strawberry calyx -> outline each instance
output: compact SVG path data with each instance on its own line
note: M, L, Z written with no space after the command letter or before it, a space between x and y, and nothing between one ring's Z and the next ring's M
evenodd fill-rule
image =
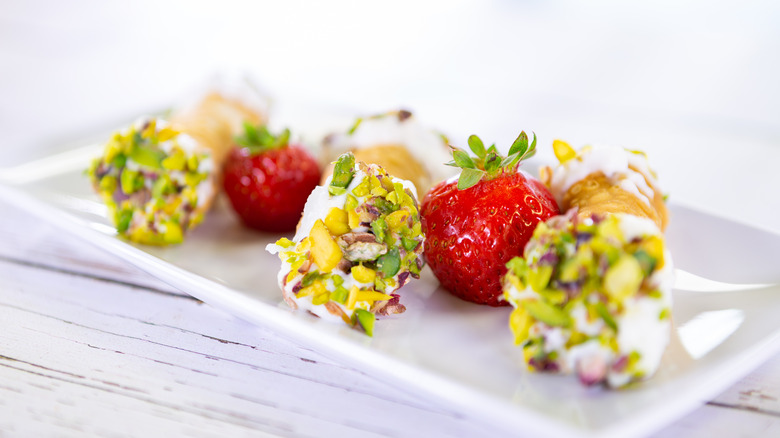
M289 144L290 132L286 127L282 132L276 135L272 134L265 125L260 125L256 126L248 122L243 123L244 130L243 134L235 138L235 142L239 145L248 149L251 155L257 155L271 150L282 149Z
M537 141L535 133L533 133L533 141L529 144L527 135L523 130L510 147L507 156L501 155L494 144L486 149L483 142L477 135L471 135L468 139L468 144L475 157L471 156L467 151L450 145L453 155L453 160L445 164L462 169L457 186L459 190L464 190L474 186L482 180L491 180L508 173L515 173L521 161L535 155Z

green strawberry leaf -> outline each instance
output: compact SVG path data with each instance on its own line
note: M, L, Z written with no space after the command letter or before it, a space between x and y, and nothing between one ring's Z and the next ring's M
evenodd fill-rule
M459 177L457 186L459 190L464 190L472 187L478 183L482 178L486 172L478 169L468 168L464 168L461 173L460 177Z
M522 156L526 152L528 148L528 138L526 132L522 131L517 138L513 143L509 150L508 154L511 155L518 153Z
M471 135L468 139L469 148L477 157L471 157L467 151L451 146L453 160L445 164L449 166L458 167L462 169L458 182L458 189L464 189L472 187L484 178L493 179L505 174L516 172L517 166L520 162L534 154L537 140L535 134L532 143L528 145L528 136L523 131L513 143L507 157L502 156L495 144L486 149L481 139L475 135Z
M256 126L244 121L244 133L233 140L239 145L248 148L253 155L262 153L271 150L284 148L289 144L290 133L289 129L284 129L279 135L274 135L269 131L265 125Z
M497 171L501 166L501 158L498 153L494 152L489 152L486 157L484 164L484 168L487 173L491 174Z
M507 167L518 162L519 160L520 155L519 153L515 153L504 158L501 163L501 167Z
M471 135L468 139L468 144L472 152L478 157L484 159L486 155L486 150L482 141L479 137L475 135Z
M458 149L454 149L453 154L454 162L455 166L462 168L475 168L475 163L469 155L465 151Z

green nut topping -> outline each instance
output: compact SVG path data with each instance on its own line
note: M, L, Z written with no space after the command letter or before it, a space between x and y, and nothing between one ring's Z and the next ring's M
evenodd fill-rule
M331 182L328 188L331 195L339 195L344 193L354 177L355 170L355 156L351 153L348 153L341 155L335 163Z
M378 258L377 263L377 267L384 276L386 278L392 277L397 274L401 266L401 262L398 249L394 248Z
M311 214L317 215L308 236L299 236L296 242L281 238L274 249L286 265L282 283L286 298L312 301L304 307L315 313L327 311L331 315L338 314L347 324L358 325L370 336L373 332L375 315L388 315L405 311L394 293L412 278L418 278L424 264L422 253L424 240L417 201L412 192L399 180L392 178L381 166L356 161L350 152L338 158L327 192L318 189L313 196L320 196L330 203L325 211L304 211L304 218Z
M102 156L93 160L87 172L95 190L107 206L112 220L119 234L129 239L140 243L162 245L182 242L185 231L202 221L208 199L199 199L201 184L213 185L209 171L201 168L203 163L210 163L210 154L206 151L190 151L194 140L188 137L186 147L180 142L185 136L163 122L152 118L138 123L123 131L114 133L105 146Z
M548 303L543 300L528 300L523 302L523 305L530 315L540 321L541 321L550 326L554 326L569 327L571 324L571 320L565 312L557 307Z
M637 232L627 238L623 230L632 228L620 221L632 219L618 215L594 216L588 219L579 219L574 211L539 224L524 251L523 257L515 257L507 263L507 273L504 279L504 296L515 308L508 322L517 342L523 346L525 359L532 370L553 370L566 365L558 360L569 350L588 344L591 349L596 345L615 361L610 372L622 373L624 379L634 380L643 377L646 370L641 365L641 347L624 347L619 344L619 335L627 318L641 318L649 324L670 319L668 292L662 292L656 274L666 264L663 238L659 231ZM551 332L556 345L552 348L546 336Z
M355 313L357 321L364 330L368 336L373 336L373 332L375 319L375 315L368 311L361 309L356 309Z
M162 162L166 157L164 152L159 149L157 149L152 146L138 145L132 151L128 157L140 165L153 169L160 169L162 166Z

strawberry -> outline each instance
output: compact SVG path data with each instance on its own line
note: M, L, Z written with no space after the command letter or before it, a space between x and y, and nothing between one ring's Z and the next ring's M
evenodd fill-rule
M509 304L500 299L502 291L501 280L507 271L506 263L515 256L521 255L537 224L560 212L553 196L541 182L518 169L519 162L535 153L536 136L529 147L526 132L522 132L510 148L508 157L501 156L494 145L487 149L479 138L473 134L468 140L469 147L476 155L475 159L463 150L452 147L454 160L447 164L463 168L457 182L452 179L442 182L429 191L421 205L422 228L425 235L424 257L443 287L456 296L468 301L496 306Z
M285 232L294 230L300 218L308 196L318 184L321 174L318 164L310 154L300 146L289 144L290 131L286 129L278 136L271 134L264 125L258 127L245 123L245 133L236 139L236 145L227 159L224 169L223 186L233 208L246 226L262 231L275 232Z

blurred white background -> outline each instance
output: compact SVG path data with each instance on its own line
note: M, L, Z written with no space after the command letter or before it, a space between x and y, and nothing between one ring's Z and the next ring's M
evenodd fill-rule
M772 193L780 187L777 165L780 151L780 2L747 0L730 2L657 0L650 2L608 1L478 1L474 0L369 2L363 1L113 1L79 0L66 2L0 0L0 167L10 166L67 148L145 113L174 105L215 73L242 71L251 73L278 102L306 102L358 115L402 107L412 110L422 121L447 133L454 144L463 145L468 134L477 133L487 141L508 145L521 129L538 133L542 158L549 155L552 138L564 138L576 146L605 141L647 151L672 199L780 232L780 198Z

